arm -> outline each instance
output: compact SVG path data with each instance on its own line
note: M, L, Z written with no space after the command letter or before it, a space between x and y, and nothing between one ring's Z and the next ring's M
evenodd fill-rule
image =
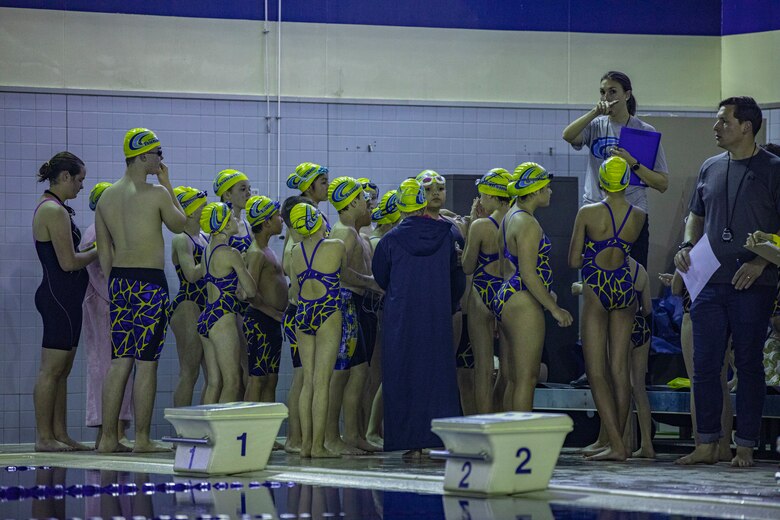
M451 313L455 314L459 302L466 290L466 277L458 261L458 255L455 242L453 239L450 251L450 279L451 301Z
M384 239L379 241L376 247L372 261L372 270L374 278L377 283L382 289L386 290L388 287L390 279L390 258L387 249L387 240Z
M167 192L167 200L161 196L161 216L164 223L170 231L177 234L183 232L186 223L187 217L178 200L175 195L169 179L168 166L161 162L161 171L158 175L158 179L160 183Z
M700 216L690 211L686 224L683 241L695 245L703 235L704 220L704 216ZM689 253L692 246L689 246L682 249L675 254L674 261L675 265L679 271L683 273L687 272L691 265L690 260Z
M524 219L517 219L511 225L514 231L509 234L508 240L515 242L521 279L531 294L545 309L549 310L560 326L570 326L573 321L572 316L565 310L558 306L554 297L545 287L537 272L536 266L538 257L539 243L542 237L542 230L536 222Z
M668 188L668 174L658 171L651 170L644 165L640 164L638 169L634 171L640 179L644 182L651 188L655 189L663 194ZM631 168L639 162L625 149L619 147L615 147L611 154L623 158Z
M642 297L641 301L639 303L642 311L642 315L646 317L652 313L652 300L650 292L649 278L647 272L641 265L637 263L637 267L639 271L636 282L636 287L641 291Z
M195 264L191 243L188 239L180 234L174 237L172 243L172 248L175 253L182 271L186 280L191 283L197 282L198 280L202 279L205 274L205 263Z
M583 143L582 132L595 118L601 115L607 114L616 101L610 102L600 101L595 107L568 125L563 131L562 138L566 141L575 146L581 146Z
M46 220L46 226L55 251L56 256L59 264L62 269L67 272L79 270L85 267L98 258L98 253L94 248L84 252L76 252L74 247L73 238L71 233L70 220L67 211L62 207L51 204L46 204L47 207L43 207L38 211Z
M481 232L483 228L483 222L479 220L474 222L469 228L465 249L461 259L463 270L464 273L468 275L473 273L477 266L477 260L481 245Z
M229 260L231 266L237 273L240 285L246 296L250 301L257 293L257 286L252 276L247 269L244 263L243 258L237 250L231 248L231 250L226 253L230 255Z
M102 217L102 206L98 205L96 213L96 241L101 270L107 279L110 275L113 264L113 240L109 231Z
M578 212L576 217L569 248L568 259L569 267L576 269L582 268L582 254L584 243L585 230L584 217L582 216L584 208L581 208Z

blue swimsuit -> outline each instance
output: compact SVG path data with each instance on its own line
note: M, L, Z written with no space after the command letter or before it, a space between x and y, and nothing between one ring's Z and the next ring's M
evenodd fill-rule
M515 273L501 285L493 306L493 310L497 319L501 322L501 316L504 306L516 292L527 290L526 285L522 282L519 270L519 265L518 256L512 255L506 244L506 237L505 226L503 226L502 231L504 242L504 256L515 266ZM553 279L550 261L551 242L544 233L539 244L538 256L536 269L538 275L547 290L552 284ZM515 210L509 217L504 219L504 223L510 220L515 214L523 212L528 213L524 210Z
M610 207L606 202L601 201L609 211L613 229L613 237L600 241L593 241L586 234L583 251L583 264L581 269L583 281L591 288L599 299L604 309L608 311L626 308L634 303L636 296L634 288L634 282L631 275L628 259L632 244L618 237L627 221L634 206L630 206L620 227L616 227L614 216ZM603 269L597 265L596 258L599 253L611 247L620 248L624 253L623 263L616 269L612 270Z
M213 276L210 272L209 267L209 263L215 251L220 247L231 247L224 244L219 244L212 250L210 255L206 259L206 274L204 278L205 281L214 285L219 291L219 295L214 302L207 302L203 311L198 319L197 326L198 333L202 336L208 338L209 332L216 322L222 317L227 314L240 312L240 302L236 296L239 282L237 273L233 269L228 275L218 278Z
M172 311L175 311L176 307L184 301L191 301L197 304L201 311L205 308L207 297L207 285L205 277L195 282L189 282L186 278L181 268L180 264L175 264L175 270L180 283L179 291L172 304ZM185 232L192 242L193 246L193 260L196 265L201 262L205 248L191 236Z
M324 239L321 239L315 246L310 258L307 257L303 242L301 248L307 268L296 277L300 290L306 280L315 280L321 283L325 289L325 294L319 298L312 300L306 299L299 295L299 300L295 318L297 332L309 335L315 335L320 326L335 312L341 309L340 282L340 268L332 273L325 273L315 270L312 266L317 250Z
M485 270L488 265L499 260L500 256L499 253L487 254L480 250L477 259L477 266L473 273L472 284L474 289L480 297L487 308L491 309L503 282L503 278L489 274ZM488 218L498 229L499 225L490 215Z

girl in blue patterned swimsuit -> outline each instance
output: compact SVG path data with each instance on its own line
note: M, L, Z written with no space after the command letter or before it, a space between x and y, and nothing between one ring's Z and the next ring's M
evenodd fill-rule
M582 268L584 302L581 323L581 334L587 374L596 406L607 433L609 445L588 458L594 460L625 460L630 454L622 438L629 411L631 396L630 371L630 342L636 308L636 297L633 278L628 258L633 242L638 238L646 218L645 212L629 204L625 196L631 171L624 159L614 156L603 163L599 171L599 183L606 196L601 202L583 206L577 214L569 250L569 265L574 268Z
M506 409L518 411L531 411L533 404L534 389L538 380L545 334L544 309L549 310L559 326L566 327L572 325L572 317L569 312L559 307L550 291L552 274L549 262L550 243L534 215L536 209L549 206L552 191L548 186L552 177L543 167L535 163L524 163L516 167L512 182L508 186L508 195L517 197L515 204L502 221L502 247L504 258L502 269L504 281L494 301L494 312L499 320L507 345L507 387L503 404Z
M227 244L229 237L236 233L237 223L230 208L225 203L209 203L203 210L200 221L202 230L210 235L209 244L204 253L205 273L208 295L205 307L198 320L197 329L203 343L208 379L203 398L203 404L237 401L240 397L240 358L243 351L236 322L236 315L240 310L239 297L252 298L256 292L256 285L244 264L241 254Z

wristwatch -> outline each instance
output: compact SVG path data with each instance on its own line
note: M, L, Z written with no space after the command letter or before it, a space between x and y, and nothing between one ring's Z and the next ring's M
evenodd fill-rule
M637 161L630 167L632 171L637 172L639 169L641 165L639 161Z
M695 245L693 243L689 241L685 241L678 246L677 250L680 251L686 248L691 248Z

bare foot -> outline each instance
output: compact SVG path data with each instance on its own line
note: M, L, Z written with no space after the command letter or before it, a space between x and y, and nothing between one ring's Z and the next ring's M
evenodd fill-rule
M417 462L421 460L423 455L422 454L422 450L410 450L402 454L402 460L410 462Z
M65 444L53 439L45 441L36 441L34 450L37 452L56 452L73 451L73 448Z
M321 449L323 450L318 450L312 449L311 458L340 458L341 456L340 454L332 451L326 448Z
M733 456L731 448L728 444L719 444L718 451L718 460L721 462L730 462Z
M736 454L731 461L731 467L751 467L755 465L753 457L753 448L737 446L736 450Z
M376 452L381 451L381 449L362 438L352 439L345 438L344 442L348 445L367 452Z
M350 446L340 439L333 442L326 442L325 445L326 450L339 455L365 455L369 453L361 449Z
M674 464L682 465L705 464L715 464L718 460L717 443L704 443L698 445L691 454L687 455L676 460Z
M288 453L294 454L301 453L301 448L300 444L298 444L287 442L284 447L284 451Z
M608 443L603 443L598 440L597 441L583 448L582 452L585 457L588 457L594 455L603 451L609 447Z
M311 448L302 448L304 447L300 448L299 453L301 458L311 458Z
M376 434L367 434L366 436L366 440L372 444L383 449L384 441L382 437Z
M631 458L640 458L655 459L656 455L654 449L651 447L647 448L642 447L631 454Z
M285 446L280 443L275 441L272 450L274 451L276 451L283 450Z
M591 461L625 461L627 457L624 450L614 450L609 446L604 450L586 458L586 460Z
M133 453L146 453L165 452L169 452L173 451L172 448L157 443L152 441L141 443L136 441L135 445L133 449Z
M55 437L57 441L70 447L72 451L92 451L93 449L72 439L72 438L66 435L67 436Z

